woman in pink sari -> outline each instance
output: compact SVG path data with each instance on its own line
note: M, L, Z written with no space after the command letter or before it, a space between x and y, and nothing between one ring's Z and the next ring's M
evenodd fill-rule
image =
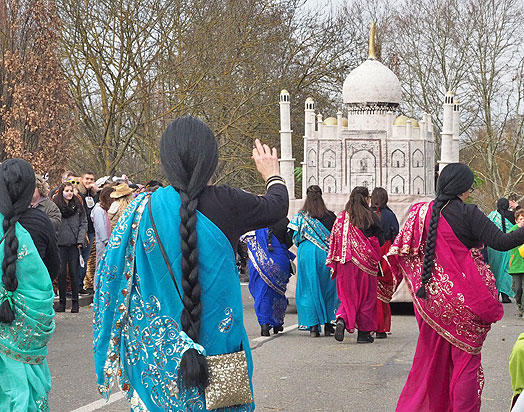
M337 293L341 303L337 313L337 321L335 331L335 339L343 342L345 329L351 334L358 328L357 343L371 343L375 340L371 335L377 328L377 275L380 256L380 247L384 242L383 232L377 215L373 213L369 207L370 196L367 187L356 186L352 191L344 210L339 214L331 232L329 252L327 258L326 265L331 268L332 278L336 278Z
M524 241L524 229L504 234L475 205L464 203L473 189L474 175L467 165L454 163L446 166L441 173L437 183L437 197L433 202L415 204L411 209L406 222L390 249L389 260L393 271L401 271L412 294L420 334L411 370L398 402L396 411L401 412L423 411L428 412L479 412L484 379L481 363L481 347L492 324L503 317L503 309L497 298L494 277L485 264L479 249L485 244L498 250L507 250Z

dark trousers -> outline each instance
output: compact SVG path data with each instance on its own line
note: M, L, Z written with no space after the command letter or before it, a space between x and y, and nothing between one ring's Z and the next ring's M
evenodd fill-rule
M69 268L69 272L71 283L72 301L78 301L79 285L78 278L79 256L79 250L76 244L69 246L59 246L60 257L61 261L59 274L58 277L58 285L60 302L66 302L66 285L67 267Z

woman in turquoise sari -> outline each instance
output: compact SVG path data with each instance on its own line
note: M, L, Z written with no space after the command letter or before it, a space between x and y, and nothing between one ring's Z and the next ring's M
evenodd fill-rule
M303 208L292 219L288 227L294 231L293 240L298 249L297 254L297 282L295 295L299 325L303 329L309 329L311 338L320 336L320 329L323 324L325 328L324 334L329 337L334 331L333 323L336 318L336 313L339 303L336 291L336 282L330 278L330 269L326 265L326 260L329 247L330 232L336 219L335 214L327 209L322 198L322 192L319 186L313 185L307 189L305 202Z
M0 411L23 412L49 411L48 396L51 386L51 377L46 359L47 353L47 345L55 328L53 305L54 295L49 274L29 233L18 221L23 213L29 208L35 186L35 176L32 167L23 159L10 159L0 163L0 218L2 222L0 229L0 253L1 269L0 298Z
M107 400L116 378L133 411L207 411L204 392L209 382L206 356L235 352L243 349L246 353L250 380L252 373L252 361L249 341L243 325L242 299L234 252L240 234L272 224L288 214L288 193L280 175L276 151L257 141L252 153L258 169L266 182L267 194L259 197L227 186L207 186L218 163L218 143L209 127L197 119L187 116L173 121L162 135L160 157L171 186L159 189L152 194L141 193L126 209L113 231L98 271L98 283L95 295L94 341L95 369L99 391ZM221 408L220 411L253 411L255 405L251 403Z
M490 268L495 277L497 290L501 296L502 303L509 303L512 301L508 298L514 295L512 288L512 278L509 272L510 251L500 251L487 247ZM509 202L507 198L502 198L497 201L497 210L490 213L488 217L498 228L500 230L505 233L509 231L513 225L508 219L504 217L505 212L509 209Z

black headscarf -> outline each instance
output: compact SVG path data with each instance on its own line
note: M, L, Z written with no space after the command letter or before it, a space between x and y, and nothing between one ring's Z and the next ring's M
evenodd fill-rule
M10 217L18 215L28 208L30 205L36 184L34 171L31 165L23 159L15 158L17 159L8 159L0 164L0 213L5 217Z
M17 239L15 226L20 216L30 205L34 191L36 186L34 170L29 163L22 159L9 159L0 164L0 212L3 216L2 226L4 233L3 239L4 255L2 262L2 282L5 289L6 293L0 305L0 322L9 324L13 322L15 318L14 305L12 295L16 290L18 286L18 281L16 275L16 271L17 253L19 244Z
M437 183L437 199L446 200L453 199L458 195L464 193L470 189L474 181L474 174L468 166L462 163L451 163L444 168L440 174Z
M466 165L461 163L450 163L441 172L437 182L437 196L434 201L431 215L426 243L426 247L421 276L422 286L417 290L416 295L420 298L426 298L426 291L425 286L430 282L434 266L436 237L439 217L442 209L448 201L455 198L459 195L468 191L471 187L474 181L474 175L470 168Z

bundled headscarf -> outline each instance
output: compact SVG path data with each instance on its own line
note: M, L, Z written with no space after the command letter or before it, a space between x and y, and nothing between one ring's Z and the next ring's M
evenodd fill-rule
M18 240L16 236L15 226L20 217L21 213L29 207L31 202L36 185L34 170L29 163L22 159L10 159L0 163L0 212L3 216L3 221L2 223L4 234L3 240L4 244L4 257L2 263L2 281L6 291L6 295L0 305L0 322L11 323L14 319L13 300L11 299L12 293L18 288L18 282L16 276L16 266L18 247Z
M461 163L451 163L446 166L440 174L437 183L437 196L434 200L427 238L426 250L421 277L422 281L422 285L416 293L419 298L426 298L426 293L425 286L430 282L434 265L436 237L439 217L442 207L450 200L455 198L459 195L466 192L471 188L474 181L474 175L470 168L466 165Z

